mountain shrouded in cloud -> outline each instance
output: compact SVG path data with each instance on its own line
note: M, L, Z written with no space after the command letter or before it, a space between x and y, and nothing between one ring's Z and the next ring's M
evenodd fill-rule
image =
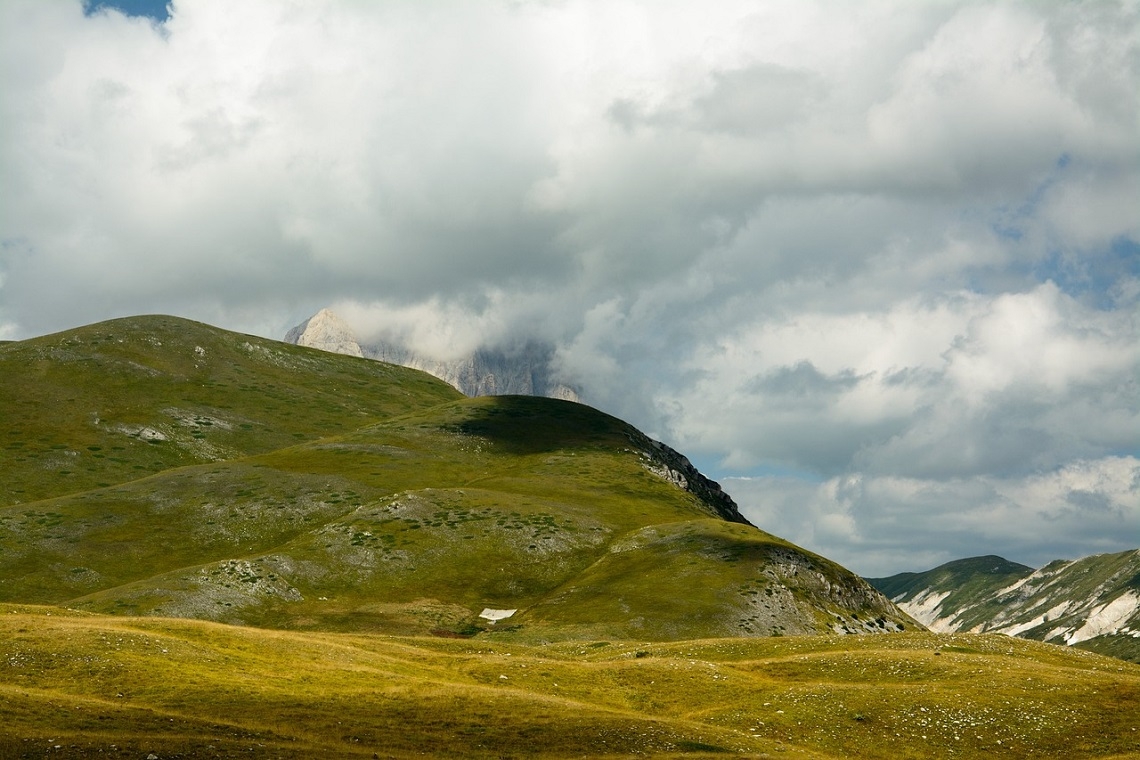
M80 2L11 0L0 5L0 338L21 338L123 314L165 311L272 337L329 306L364 339L394 340L440 360L537 341L554 346L558 372L588 400L682 449L725 484L754 523L873 576L991 552L1028 564L1132 547L1140 515L1140 95L1140 8L1134 3L539 2L393 3L176 0L162 22Z

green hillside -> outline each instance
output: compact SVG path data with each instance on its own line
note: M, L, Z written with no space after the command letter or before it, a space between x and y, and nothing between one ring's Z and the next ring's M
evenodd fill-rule
M1032 573L1033 568L993 555L951 561L928 571L902 573L884 578L867 578L870 583L892 599L898 597L910 599L923 592L946 592L945 605L957 609L989 599L997 590L1016 582Z
M29 340L0 345L0 473L0 505L17 504L114 485L173 468L266 452L307 440L352 430L366 424L462 397L457 391L425 374L375 362L317 352L172 317L150 316L114 320Z
M0 509L0 601L57 605L116 614L187 617L278 628L470 636L493 625L478 615L485 608L519 610L499 626L557 638L609 636L654 639L831 632L887 632L914 624L868 585L845 569L744 523L731 501L674 453L617 419L581 404L536 397L465 398L442 383L412 370L255 339L172 318L147 317L113 322L0 348L6 370L6 419L19 434L6 453L13 504Z

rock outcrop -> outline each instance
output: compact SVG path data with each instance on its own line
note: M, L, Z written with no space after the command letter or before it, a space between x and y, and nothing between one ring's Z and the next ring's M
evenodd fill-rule
M470 397L489 395L534 395L573 401L581 401L576 389L557 380L551 367L554 354L553 346L532 340L515 350L481 348L464 357L452 360L441 360L419 354L406 346L383 342L360 342L350 326L330 310L324 309L289 331L285 337L286 342L337 353L364 357L421 370L443 380Z
M343 320L330 310L324 309L290 330L285 337L285 342L297 345L315 348L333 353L362 357L364 353L352 330Z
M722 488L719 483L710 479L698 470L685 456L663 443L643 435L631 435L631 439L644 459L646 469L671 482L678 487L696 496L709 506L724 520L747 525L752 525L740 512L737 504Z

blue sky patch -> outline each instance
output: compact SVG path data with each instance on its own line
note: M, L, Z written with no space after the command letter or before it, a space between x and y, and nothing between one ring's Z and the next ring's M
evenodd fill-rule
M1116 307L1115 301L1118 296L1117 284L1125 279L1140 276L1140 243L1126 236L1119 236L1105 249L1083 252L1076 255L1053 251L1037 263L1032 274L1039 281L1051 280L1066 293L1100 309L1111 309Z
M146 17L162 22L166 21L169 17L167 5L168 0L86 0L85 5L85 14L90 15L104 9L116 9L129 16Z

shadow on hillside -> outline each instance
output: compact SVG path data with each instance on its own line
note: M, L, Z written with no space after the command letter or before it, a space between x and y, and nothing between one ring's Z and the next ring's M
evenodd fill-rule
M479 398L479 404L468 407L468 418L447 427L459 433L483 437L512 453L522 454L537 453L563 449L595 447L607 444L617 444L626 438L628 426L618 419L583 404L544 397L524 396L495 396Z

